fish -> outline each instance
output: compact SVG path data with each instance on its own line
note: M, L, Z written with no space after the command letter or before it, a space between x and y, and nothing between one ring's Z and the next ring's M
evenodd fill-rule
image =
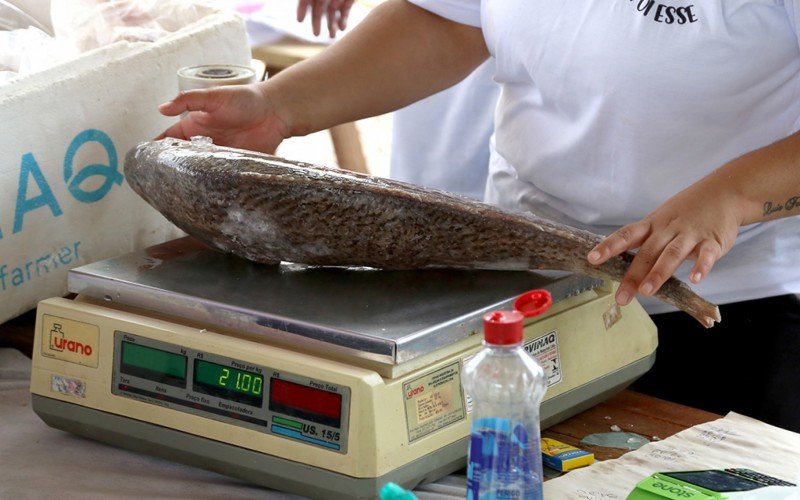
M283 261L315 266L347 266L399 270L442 268L518 271L527 270L560 270L620 282L635 255L628 251L597 266L588 263L586 255L603 238L596 234L541 218L527 212L514 212L465 197L385 178L287 159L256 152L213 145L208 138L187 141L169 138L139 143L126 154L123 172L131 188L177 227L216 250L264 264L276 264ZM721 320L718 307L696 294L687 284L671 276L654 296L684 311L708 328Z

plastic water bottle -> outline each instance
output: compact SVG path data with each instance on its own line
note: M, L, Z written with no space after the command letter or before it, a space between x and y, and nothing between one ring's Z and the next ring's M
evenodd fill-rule
M539 409L546 390L546 374L536 360L522 348L523 313L517 311L497 311L484 315L484 348L464 366L463 385L473 405L468 467L467 499L478 500L526 499L542 499L542 465L540 447L540 432ZM530 299L541 302L529 315L541 314L552 302L547 291L534 291Z

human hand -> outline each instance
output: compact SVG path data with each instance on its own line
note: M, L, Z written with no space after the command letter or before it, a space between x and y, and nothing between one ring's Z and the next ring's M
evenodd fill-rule
M188 111L178 122L170 127L157 138L171 137L185 139L198 135L210 137L216 145L226 146L269 153L273 153L283 139L289 137L287 125L277 114L265 92L258 84L217 87L205 89L184 91L172 100L159 106L159 111L165 116L176 116Z
M297 22L303 22L309 8L311 8L312 14L312 26L314 35L319 36L321 29L321 19L324 12L327 17L327 25L330 37L334 39L337 29L343 31L346 29L348 16L354 0L299 0L297 10Z
M741 201L718 183L698 182L668 200L642 220L624 226L604 239L588 254L587 259L592 264L597 265L628 250L639 249L621 283L616 294L616 302L621 305L627 305L637 293L647 296L653 295L675 272L683 260L694 260L695 264L690 273L690 282L698 283L709 274L716 261L730 250L738 234L738 230L744 219Z

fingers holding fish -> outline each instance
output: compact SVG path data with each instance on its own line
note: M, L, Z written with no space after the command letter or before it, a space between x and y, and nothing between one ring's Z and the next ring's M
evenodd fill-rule
M723 250L718 242L706 240L698 244L695 249L696 258L696 262L690 273L690 279L692 283L697 284L708 275L715 263L724 254Z
M646 295L652 295L673 274L671 273L663 277L651 274L660 258L664 249L670 242L673 236L667 233L655 231L649 220L645 219L636 223L625 226L608 237L598 245L600 253L609 257L614 257L624 252L639 248L618 287L615 300L621 305L627 305L635 296L637 292L646 291ZM607 244L608 250L603 246Z
M182 91L172 100L162 104L158 108L160 113L166 116L176 116L188 111L203 111L210 107L212 100L211 98L217 89L196 89Z
M670 198L641 220L624 226L601 241L586 256L590 264L598 266L623 253L638 250L620 282L617 294L617 302L625 306L638 293L649 296L659 293L663 286L685 261L694 259L695 263L689 274L690 281L697 284L708 275L716 262L732 247L744 218L739 197L723 189L712 178L706 183L697 183Z
M696 245L694 238L662 231L653 234L642 244L622 282L617 294L618 302L622 303L619 299L622 294L627 294L628 302L637 292L645 296L653 296L669 278L676 272L678 268L691 254Z
M257 83L186 91L180 93L176 98L160 106L159 111L166 116L177 116L184 113L179 122L171 126L161 134L160 138L169 137L184 139L197 135L210 137L215 144L269 153L273 152L284 138L289 137L288 128L285 123L277 114Z
M586 257L592 265L600 265L612 258L629 251L638 249L617 291L616 300L621 305L626 305L639 293L645 296L651 296L657 293L665 282L673 275L685 260L697 260L689 275L693 283L699 283L711 270L715 262L724 254L723 247L714 235L716 230L701 231L701 226L690 217L682 217L669 220L659 213L654 213L643 220L624 226L608 236L593 248Z
M166 116L177 116L185 112L205 112L226 120L235 121L255 121L261 118L258 114L264 111L269 111L269 104L258 84L245 84L243 85L230 85L210 88L186 90L180 92L174 99L159 106L159 111Z
M212 140L216 143L222 144L228 141L223 137L224 131L217 133L213 132L213 120L208 113L200 111L193 111L185 117L171 126L159 135L155 140L159 140L168 137L179 139L188 140L194 136L203 136L212 137Z
M624 226L605 238L590 251L587 258L592 265L600 265L613 257L634 249L640 246L651 232L650 224L647 221L643 220L635 223Z

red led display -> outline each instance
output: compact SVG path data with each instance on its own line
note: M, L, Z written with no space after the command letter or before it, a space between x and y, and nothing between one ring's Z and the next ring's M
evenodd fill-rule
M341 404L342 398L341 394L314 388L275 378L270 379L270 409L309 420L338 427L341 419Z

